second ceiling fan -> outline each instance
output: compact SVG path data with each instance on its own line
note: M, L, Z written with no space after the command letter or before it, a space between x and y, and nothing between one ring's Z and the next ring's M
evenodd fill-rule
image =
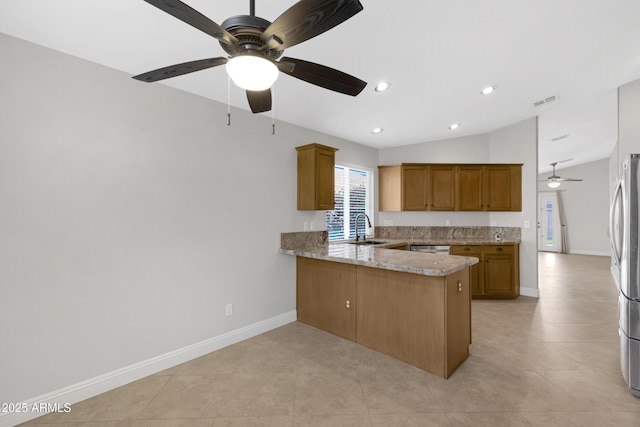
M353 76L329 67L299 59L281 56L285 49L310 39L340 24L364 9L358 0L301 0L283 13L272 23L255 15L255 0L250 0L250 15L232 16L219 25L202 14L179 0L143 0L148 3L217 39L223 49L229 56L204 59L168 66L132 77L143 82L154 82L226 64L227 71L235 84L246 90L248 101L253 114L271 110L272 104L271 87L280 72L326 89L353 96L359 95L367 83Z
M546 182L550 188L555 188L559 187L561 182L572 181L583 181L582 179L572 178L563 178L557 175L555 169L557 164L562 162L569 161L567 160L562 160L564 161L550 163L553 169L552 175L547 178Z

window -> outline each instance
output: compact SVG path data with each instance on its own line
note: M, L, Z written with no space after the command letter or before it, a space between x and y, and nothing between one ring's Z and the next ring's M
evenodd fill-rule
M373 182L373 173L359 168L354 168L341 165L335 165L335 210L326 212L326 224L329 235L329 240L339 240L355 238L356 229L355 218L357 214L364 213L370 217L373 226L373 200L372 196ZM365 228L368 235L374 231L369 229L365 219L360 218L358 223L360 236Z

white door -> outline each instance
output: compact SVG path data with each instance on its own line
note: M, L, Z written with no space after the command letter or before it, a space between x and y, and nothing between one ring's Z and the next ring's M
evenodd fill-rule
M558 198L556 192L538 192L538 251L560 252L561 246L561 233L558 206Z

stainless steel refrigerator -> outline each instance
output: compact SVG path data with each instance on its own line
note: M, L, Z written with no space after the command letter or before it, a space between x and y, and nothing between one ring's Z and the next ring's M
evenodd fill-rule
M618 306L619 310L620 358L622 374L633 395L640 396L640 252L639 248L640 236L640 154L631 154L623 162L621 176L613 196L611 204L611 236L612 258L612 272L619 288Z

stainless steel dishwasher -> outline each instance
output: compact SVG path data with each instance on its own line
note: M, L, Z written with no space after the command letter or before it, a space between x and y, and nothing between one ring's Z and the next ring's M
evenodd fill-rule
M412 244L410 247L410 251L422 252L426 253L439 254L444 254L448 255L450 251L450 246L446 245L416 245Z

